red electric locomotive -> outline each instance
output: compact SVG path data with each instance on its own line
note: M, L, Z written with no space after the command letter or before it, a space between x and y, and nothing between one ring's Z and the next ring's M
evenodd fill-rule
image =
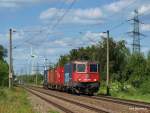
M44 87L50 88L53 89L61 90L76 93L81 93L93 95L92 94L98 91L100 84L99 66L99 64L95 62L83 61L74 61L69 63L68 63L63 67L58 67L54 69L51 69L47 71L45 71L44 76Z
M83 61L74 61L70 63L69 63L64 66L64 79L65 77L64 85L67 90L78 93L84 93L92 95L93 93L98 91L100 84L99 66L99 64L95 62Z

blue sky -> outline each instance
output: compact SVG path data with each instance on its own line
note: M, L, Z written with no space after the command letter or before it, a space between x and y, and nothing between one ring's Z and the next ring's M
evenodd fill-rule
M8 48L8 33L10 28L12 28L18 32L13 33L13 47L17 47L13 51L14 64L14 68L16 73L26 73L31 71L31 61L35 67L38 61L39 65L44 65L43 57L47 58L50 62L54 63L58 61L59 56L68 53L71 49L89 45L94 44L99 41L101 36L103 31L110 30L110 35L116 40L122 40L122 39L127 41L127 46L131 48L132 38L125 33L133 29L131 24L132 22L125 21L132 18L134 9L138 9L140 15L140 19L144 24L140 24L140 31L147 36L142 38L141 43L142 47L141 50L146 54L150 48L149 42L150 32L150 0L0 0L0 42L4 47ZM32 47L32 52L36 57L33 59L31 59L31 49ZM114 29L112 28L122 23L122 25Z

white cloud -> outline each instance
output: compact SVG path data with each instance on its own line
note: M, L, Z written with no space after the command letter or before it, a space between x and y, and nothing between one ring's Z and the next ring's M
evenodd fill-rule
M150 31L150 24L142 24L141 26L141 30L144 31Z
M58 48L58 45L60 49L63 48L68 48L68 49L81 47L86 46L92 45L97 43L99 43L97 42L101 40L101 36L104 34L100 33L93 33L89 31L85 33L78 37L79 38L73 37L66 37L52 41L50 41L52 42L48 44L52 46L57 46Z
M88 43L86 44L89 45L95 44L100 41L102 37L105 37L105 33L94 33L90 31L88 31L88 33L87 31L83 37L84 42Z
M8 46L8 38L9 40L8 34L0 34L0 45L3 45L6 49Z
M36 3L40 1L41 0L0 0L0 7L12 8L17 7L21 5L24 5L26 3Z
M150 13L150 4L144 4L146 5L142 5L139 9L140 10L138 10L140 14L147 13L145 14Z
M123 11L121 10L126 7L133 2L135 1L133 0L120 0L116 2L113 2L110 4L104 6L104 9L108 11L115 12Z
M103 14L100 8L91 8L87 9L74 9L70 10L70 11L64 18L63 23L76 23L87 24L100 23L102 22ZM64 13L67 10L65 9L60 9L52 8L47 9L49 10L44 11L40 14L40 18L41 20L45 20L45 21L55 18L53 17L57 18L61 17Z
M26 4L30 4L29 5L31 4L42 3L48 3L61 2L70 3L74 0L0 0L0 7L5 8L12 8L22 6Z
M142 52L147 53L150 51L149 47L143 47L142 50Z
M55 39L54 44L64 46L66 46L66 44L65 40L56 40Z
M60 10L55 8L50 8L47 10L41 13L40 15L40 19L49 19L49 18L52 18L55 15L57 14L59 17L61 15L64 10ZM60 11L59 13L57 14L58 11ZM59 15L58 14L59 14Z
M75 16L79 17L80 18L84 18L97 19L102 17L103 15L100 8L91 8L89 9L78 9L73 11Z

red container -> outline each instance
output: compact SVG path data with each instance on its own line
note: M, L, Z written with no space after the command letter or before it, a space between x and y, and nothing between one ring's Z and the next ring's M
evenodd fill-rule
M48 70L48 84L54 84L54 70L52 69L50 70Z
M48 84L57 85L63 85L64 83L64 68L62 67L58 67L55 69L48 70Z
M64 83L64 68L62 67L57 67L55 70L55 84L58 85L63 85Z

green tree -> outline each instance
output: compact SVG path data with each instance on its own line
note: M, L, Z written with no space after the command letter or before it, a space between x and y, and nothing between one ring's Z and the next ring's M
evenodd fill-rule
M57 64L57 65L61 66L65 66L63 65L66 64L68 61L69 63L70 57L67 55L63 55L61 56L60 56L59 60Z
M68 55L61 56L58 63L61 65L63 65L69 61L76 60L83 60L98 61L101 67L101 73L102 79L104 79L105 81L106 75L106 66L107 58L106 60L107 48L107 40L108 39L104 38L96 45L88 46L86 47L82 47L78 49L74 49L70 51ZM129 53L129 51L126 47L125 45L125 41L120 41L116 42L111 38L109 39L110 53L110 71L111 77L114 81L114 79L121 80L121 79L123 80L124 75L123 75L121 70L123 70L124 66L125 66L127 61L127 57ZM114 74L115 72L115 76Z
M6 61L5 62L4 57L8 56L7 55L7 52L5 48L4 50L4 47L0 45L0 86L4 86L8 85L8 65Z
M137 53L132 54L130 57L129 55L127 66L126 64L125 71L125 75L126 73L128 80L129 78L129 82L135 87L138 88L140 87L140 83L141 85L144 81L146 76L146 60L143 54Z
M110 69L110 75L112 80L121 80L123 77L122 71L121 71L124 67L125 66L127 61L126 56L128 56L129 52L129 51L125 45L125 41L117 41L119 42L114 41L111 37L109 40L109 46L110 50L109 48L110 65L109 63ZM101 74L103 79L105 80L106 76L106 66L107 58L106 60L107 52L107 39L105 38L103 38L102 41L101 40L97 46L97 50L95 50L96 54L95 58L96 58L95 60L99 61L99 62L101 66Z

